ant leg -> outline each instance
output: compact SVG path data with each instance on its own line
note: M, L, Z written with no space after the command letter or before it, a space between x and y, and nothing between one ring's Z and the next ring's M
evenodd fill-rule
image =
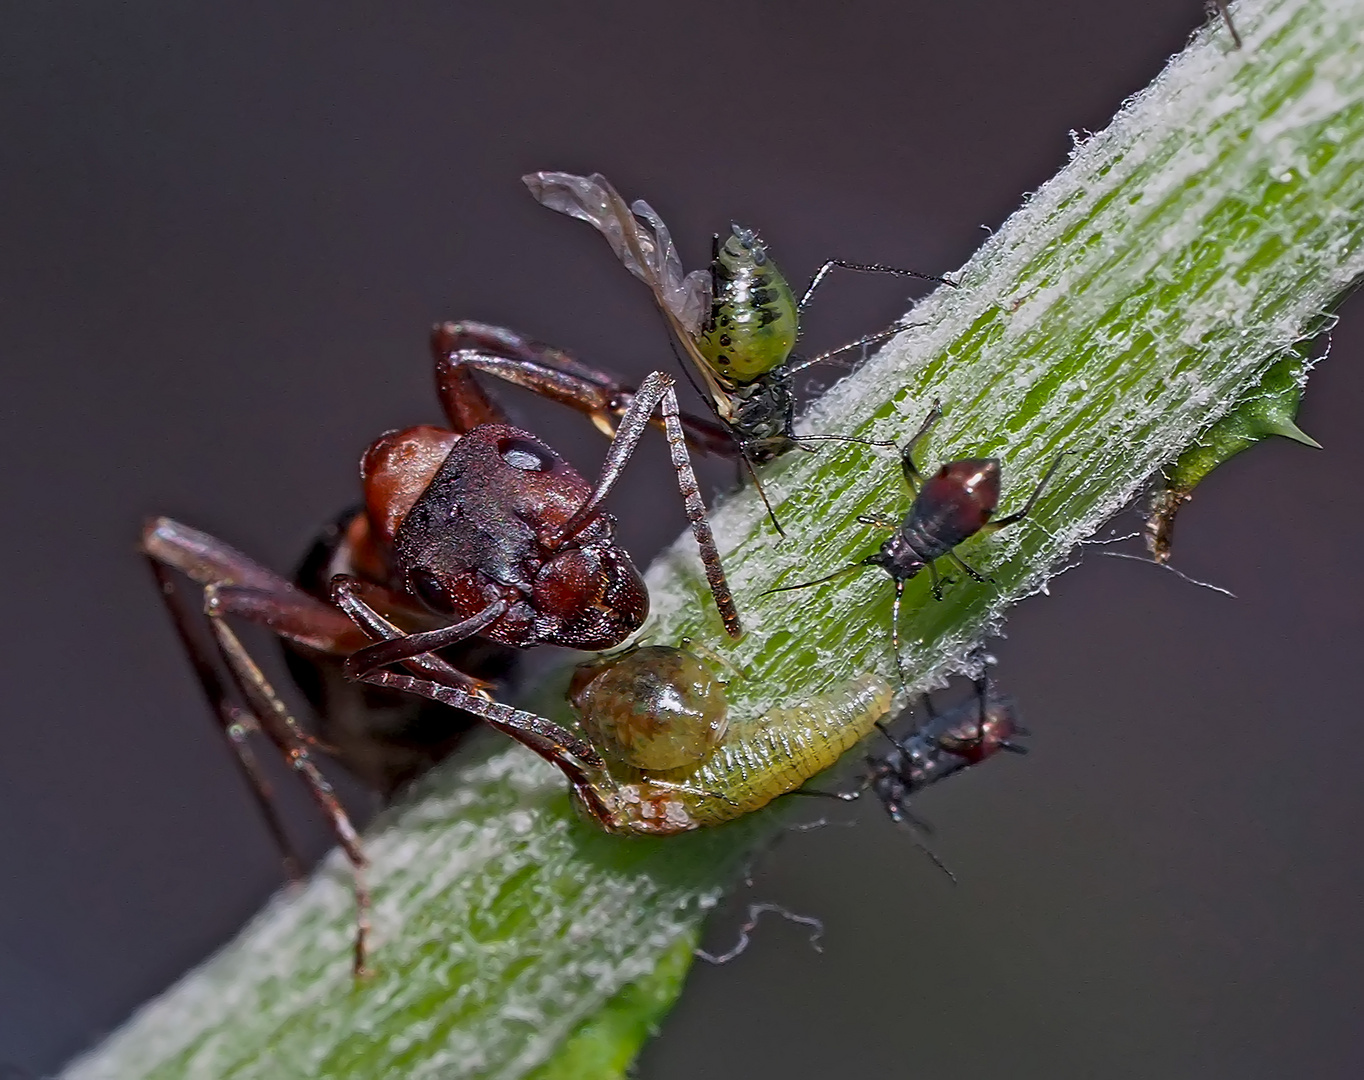
M179 590L169 568L150 556L149 563L179 639L204 695L216 716L220 729L232 747L233 756L264 819L268 830L281 855L287 877L292 881L300 881L303 877L301 860L287 833L273 800L273 791L246 739L248 729L261 727L254 717L245 713L229 700L229 691L220 674L218 665L210 659L202 644L191 629L189 618L179 597Z
M480 423L506 422L501 409L491 402L472 374L476 370L519 386L584 414L606 437L614 436L616 424L629 409L638 391L606 372L589 366L568 353L505 328L476 322L442 323L435 328L432 339L438 394L447 417L456 432L465 432ZM684 413L680 419L688 441L699 453L732 457L738 453L730 430L708 420Z
M201 687L282 856L288 876L295 880L301 876L299 859L274 806L272 792L245 738L251 727L265 729L233 670L222 671L223 652L201 641L183 601L172 571L178 571L200 586L216 588L220 604L232 605L238 593L246 597L229 612L268 630L287 641L331 655L346 656L369 641L342 612L308 594L211 535L161 516L147 521L139 544L151 567L163 599ZM243 710L231 700L234 690L248 709ZM203 619L202 605L196 618Z
M534 751L569 772L562 759L565 754L595 768L604 768L604 763L594 748L546 718L493 701L485 693L472 691L461 683L468 678L436 656L420 657L429 664L423 671L427 679L400 674L364 662L365 649L354 657L359 663L347 665L347 673L357 680L408 692L473 713ZM337 600L367 633L380 641L372 650L387 644L406 644L416 635L407 635L372 608L349 584L349 579L339 577L334 587ZM412 662L416 657L380 657L379 663ZM474 619L502 606L499 600Z
M986 532L995 532L1019 521L1026 517L1040 495L1058 469L1065 456L1075 452L1070 450L1065 450L1060 453L1032 493L1022 509L1016 513L986 524L981 531Z
M864 264L835 259L825 261L817 271L798 302L798 311L803 313L813 293L833 269L837 267L860 272L879 273L931 281L957 288L957 283L946 278L911 270L898 268L880 264Z
M636 447L651 414L657 409L662 416L679 487L693 534L698 546L709 586L727 633L734 638L742 637L742 627L724 572L686 446L672 376L656 371L645 378L621 421L606 457L598 484L589 498L547 544L552 547L570 537L590 517L612 488Z
M262 722L261 727L303 780L315 802L330 822L334 833L352 865L357 912L353 968L357 977L367 974L365 963L370 925L370 896L363 872L368 863L359 837L331 786L313 762L308 748L309 740L226 621L219 603L218 586L210 584L204 589L205 609L220 652L237 685Z
M898 519L888 517L878 514L860 515L856 518L857 523L884 530L893 530L898 528L900 523Z
M369 644L353 652L345 661L345 672L350 679L363 680L371 671L396 663L407 663L420 673L430 675L439 674L457 681L468 692L484 692L485 684L457 670L432 654L436 650L471 638L506 614L507 602L500 600L492 603L471 617L432 631L405 633L378 614L359 594L366 584L348 575L339 575L332 581L332 597L337 605L369 639L380 638L377 644Z
M902 471L907 484L916 497L923 479L914 464L913 454L941 417L942 411L940 400L935 399L930 411L918 430L904 446L901 451Z

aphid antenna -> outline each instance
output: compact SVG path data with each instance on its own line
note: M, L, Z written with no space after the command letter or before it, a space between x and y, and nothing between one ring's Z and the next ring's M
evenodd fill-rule
M792 591L823 584L833 580L843 575L873 564L867 560L860 561L843 567L826 576L813 580L790 585L779 586L763 591L759 596L785 591Z
M860 272L879 273L930 281L958 288L960 284L948 278L881 264L865 264L835 259L829 259L824 262L816 272L798 302L797 311L802 314L813 293L834 268L842 268Z
M811 928L809 943L815 952L822 953L823 949L820 943L824 932L824 923L816 917L799 915L775 903L763 902L748 905L748 919L740 927L738 941L731 949L718 955L699 949L693 951L696 957L714 965L728 963L743 953L750 943L751 935L762 915L769 912L780 915L784 920Z

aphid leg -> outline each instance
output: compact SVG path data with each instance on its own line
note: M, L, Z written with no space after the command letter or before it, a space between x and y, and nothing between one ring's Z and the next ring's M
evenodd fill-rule
M780 522L756 473L753 463L744 449L740 445L738 459L746 471L756 490L779 537L785 540L786 534Z
M817 448L805 445L806 443L827 441L848 443L881 448L895 447L895 443L891 440L871 440L853 436L819 435L809 435L791 436L790 442L800 449L808 453L817 452Z
M899 321L884 330L865 335L856 340L809 358L803 358L795 363L788 362L786 369L787 375L794 375L810 367L833 359L842 353L861 348L865 359L867 346L889 339L909 329L927 324Z
M864 778L858 787L848 791L827 791L820 789L796 788L785 794L803 796L835 799L846 802L854 802L859 800L870 787L872 781L870 776Z
M929 560L926 565L929 571L932 585L932 592L936 600L943 601L943 587L954 583L953 579L938 574L934 560Z
M798 303L798 311L802 313L817 288L834 268L842 268L860 272L875 273L926 280L957 287L957 283L946 278L916 271L892 267L880 264L864 264L835 259L826 260L816 272Z
M610 491L632 454L654 410L658 409L662 415L673 464L689 522L700 552L708 583L727 632L733 638L742 637L742 627L724 572L689 456L679 418L679 410L672 376L656 371L645 378L620 422L607 454L598 483L591 496L548 543L563 542L595 513L597 507Z
M209 584L204 589L205 611L220 652L236 684L258 718L262 729L302 779L314 801L331 825L333 832L352 866L357 913L353 968L357 978L369 974L365 964L370 926L370 896L364 874L367 861L359 836L330 784L317 768L310 755L308 738L226 621L230 608L223 601L233 587Z
M1242 49L1242 40L1232 19L1228 0L1207 0L1205 8L1211 16L1219 13L1234 43L1234 48Z
M954 551L949 551L946 556L953 561L959 568L975 581L980 583L993 582L993 579L982 575L967 563Z
M987 523L980 531L984 533L996 532L1025 518L1031 510L1042 492L1056 472L1065 456L1075 452L1070 450L1065 450L1060 453L1036 487L1021 510L1009 516Z
M903 825L910 836L913 844L940 870L949 878L954 885L959 883L954 873L921 836L921 832L928 833L932 830L924 827L928 824L915 817L901 801L889 799L886 803L887 813L896 824Z
M904 478L913 493L917 495L922 478L913 461L913 455L942 415L941 402L935 399L933 405L919 429L901 449L901 461Z

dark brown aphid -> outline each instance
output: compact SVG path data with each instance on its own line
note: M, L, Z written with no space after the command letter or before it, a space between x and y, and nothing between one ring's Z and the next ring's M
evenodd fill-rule
M899 642L899 614L905 583L927 568L932 578L934 596L941 601L944 582L934 564L936 559L947 558L978 583L987 580L954 552L957 546L976 534L996 532L1025 518L1069 450L1058 457L1020 511L999 519L992 519L999 500L1001 463L997 458L963 459L946 463L929 479L919 474L912 455L942 414L940 404L936 402L919 430L901 450L902 473L915 498L908 512L901 521L878 517L860 517L859 522L894 531L877 552L822 579L768 590L772 593L814 586L866 566L879 566L892 577L896 589L892 613L892 641L902 683L907 682Z
M859 787L849 792L825 793L846 801L856 800L869 790L878 798L893 822L912 828L915 842L939 868L955 880L954 876L918 834L932 831L910 809L910 799L926 787L972 768L1001 752L1025 754L1028 748L1015 741L1030 734L1020 722L1013 700L996 695L986 675L976 680L975 698L939 715L927 694L922 699L927 721L913 729L906 737L896 737L886 723L878 722L876 726L890 743L890 748L868 755L863 780Z
M384 434L369 447L361 463L365 505L317 562L332 591L326 600L303 591L209 535L160 517L148 523L141 539L201 683L286 856L293 857L244 733L263 729L304 780L357 870L357 972L364 967L367 896L359 873L366 861L354 828L312 758L313 740L291 715L226 621L229 616L269 630L317 664L311 689L330 685L338 661L349 678L385 690L413 693L477 716L575 775L602 762L592 747L545 720L493 702L487 678L462 666L463 649L526 648L545 643L596 651L620 644L643 623L650 605L642 577L615 540L615 519L600 508L656 410L671 444L678 482L725 629L736 638L742 632L688 458L671 376L655 371L612 416L619 418L599 481L591 485L532 433L510 426L472 377L477 369L505 377L505 359L465 348L457 327L443 326L435 334L437 386L449 427L420 426ZM428 730L408 720L393 723L416 753L409 764L371 769L374 784L387 791L449 750L468 721L454 713ZM361 712L323 731L356 735L354 744L336 743L343 760L364 776L370 749L356 747L391 723ZM188 614L176 600L175 570L201 585L214 647L205 648ZM512 380L560 401L582 388L551 371L522 366Z

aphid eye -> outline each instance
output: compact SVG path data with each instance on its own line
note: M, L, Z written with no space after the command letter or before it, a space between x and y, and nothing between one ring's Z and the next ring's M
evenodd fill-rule
M451 614L453 610L451 603L438 577L426 569L416 568L409 573L409 583L411 591L432 611L443 614Z
M555 463L554 458L543 446L529 440L515 437L508 437L499 441L497 449L503 461L511 467L527 472L547 472L553 470Z

